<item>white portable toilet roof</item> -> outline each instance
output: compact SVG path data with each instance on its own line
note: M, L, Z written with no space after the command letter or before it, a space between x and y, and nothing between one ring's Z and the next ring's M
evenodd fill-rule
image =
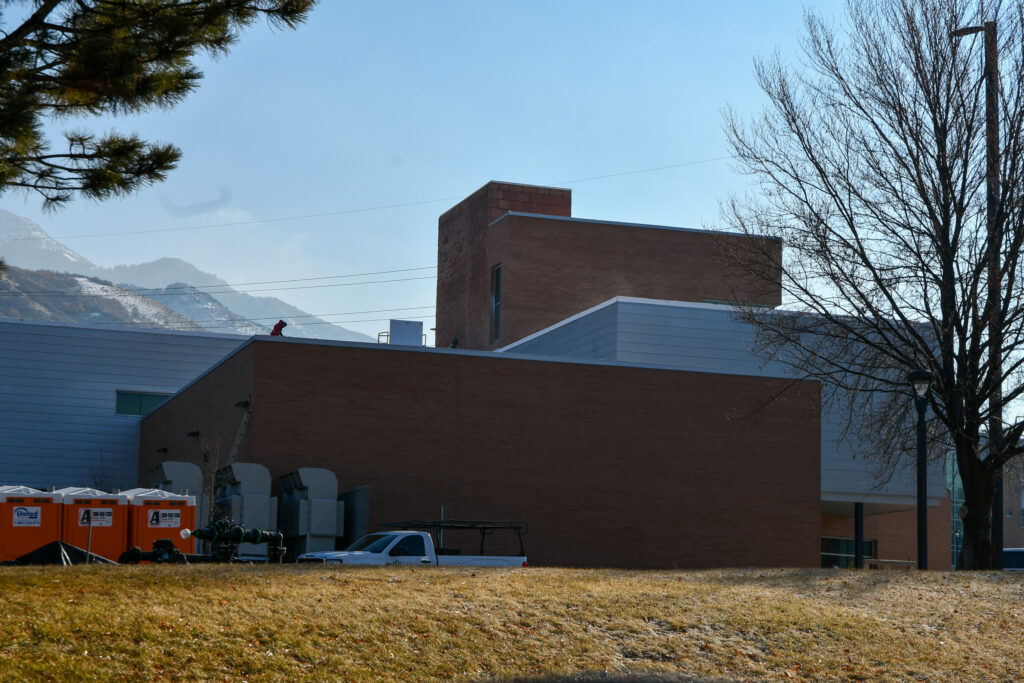
M72 498L111 499L117 499L119 505L125 505L129 504L128 497L123 493L108 493L97 489L85 487L65 487L56 491L56 493L61 494L66 502Z
M61 500L63 495L56 493L46 492L29 487L17 485L8 485L6 486L0 486L0 502L6 501L8 497L23 497L28 496L49 498L52 500Z
M136 488L121 492L122 495L126 496L132 505L142 505L144 500L180 500L184 499L188 505L195 505L196 501L195 496L189 495L181 495L157 489Z

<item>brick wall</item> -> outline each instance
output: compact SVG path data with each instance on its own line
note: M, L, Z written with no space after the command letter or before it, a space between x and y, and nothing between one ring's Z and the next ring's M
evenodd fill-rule
M763 407L763 400L782 386L782 380L479 356L471 354L256 340L250 345L255 397L250 459L267 465L275 477L301 466L320 466L335 470L342 489L371 486L371 528L388 521L437 518L442 504L448 518L513 519L530 523L526 546L531 563L628 567L817 566L820 533L819 390L816 383L798 383L782 400ZM203 418L208 407L197 384L174 401L192 411L160 409L144 422L144 442L151 445ZM227 386L241 378L215 369L210 381Z
M219 467L226 463L244 414L244 409L236 406L237 402L250 399L253 411L258 407L260 398L254 391L253 378L253 346L243 347L189 387L184 394L179 393L163 404L157 412L142 419L139 460L139 485L148 487L147 471L166 460L185 461L199 465L205 479L209 480ZM259 440L259 425L252 421L240 445L237 461L244 462L250 457L250 443ZM192 432L198 432L198 437L187 436ZM158 454L158 448L167 450Z
M489 313L490 269L494 264L490 262L485 241L485 228L493 220L510 211L566 216L571 214L571 190L491 181L440 217L438 231L438 263L436 341L437 346L448 347L456 338L461 348L486 348L489 343ZM480 319L486 327L480 327Z
M747 238L700 231L686 231L509 215L487 229L487 249L491 261L503 263L501 338L488 348L506 345L614 297L623 296L698 302L743 301L779 305L782 291L776 286L767 288L744 275L739 268L731 263L728 250L733 243ZM478 319L470 322L480 328L488 321Z
M584 221L570 221L534 216L507 215L514 211L569 217L572 199L568 190L511 185L491 182L439 218L436 345L446 347L456 338L461 348L490 349L507 344L618 295L688 301L742 301L778 305L781 301L781 290L776 277L768 284L747 276L735 259L767 256L767 263L777 262L782 247L776 242L710 232ZM491 268L500 263L502 267L501 338L492 343L490 324Z

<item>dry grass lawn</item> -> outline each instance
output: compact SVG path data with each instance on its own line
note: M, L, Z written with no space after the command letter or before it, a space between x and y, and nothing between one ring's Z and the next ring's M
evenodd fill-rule
M1024 680L1024 573L939 573L809 570L635 571L532 568L509 570L295 566L99 566L60 568L0 568L0 680L170 679L175 680L498 680L568 676L579 678L712 677L742 680Z

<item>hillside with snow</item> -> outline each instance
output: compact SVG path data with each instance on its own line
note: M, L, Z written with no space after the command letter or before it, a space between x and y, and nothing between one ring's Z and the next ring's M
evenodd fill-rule
M236 291L216 275L202 271L182 259L164 258L141 264L101 267L52 238L36 223L0 209L0 256L10 265L14 289L27 283L44 280L59 284L68 291L54 292L29 285L22 291L0 291L0 310L17 311L17 315L0 313L3 317L18 317L31 320L67 320L90 316L105 320L110 316L124 323L130 322L133 310L138 316L137 325L153 320L156 327L178 325L173 329L204 329L214 332L242 334L265 334L279 318L288 322L288 336L362 342L375 341L367 335L324 321L275 297L254 296ZM58 303L54 295L63 294L67 299L75 288L80 289L81 311ZM81 276L79 281L55 278L59 274ZM184 321L194 321L193 327L185 327Z

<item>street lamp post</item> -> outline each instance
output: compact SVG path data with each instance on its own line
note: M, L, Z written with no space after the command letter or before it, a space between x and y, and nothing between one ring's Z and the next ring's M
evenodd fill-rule
M917 533L918 558L917 565L920 570L927 570L927 440L925 416L928 401L927 395L934 377L929 371L919 369L909 372L907 378L913 390L915 405L918 414L917 427Z

